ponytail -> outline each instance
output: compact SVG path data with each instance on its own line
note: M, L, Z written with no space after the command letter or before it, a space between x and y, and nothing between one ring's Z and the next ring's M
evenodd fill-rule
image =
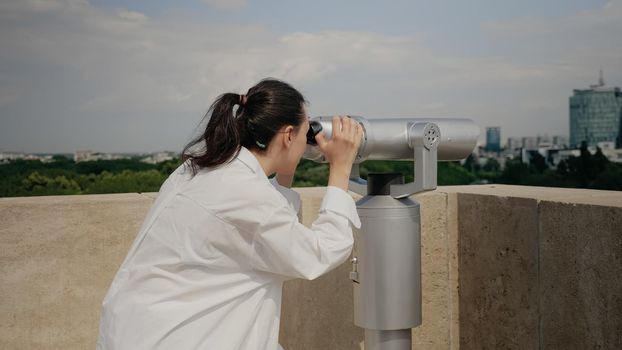
M217 166L228 162L237 157L242 146L260 151L265 151L275 134L285 125L299 126L305 119L303 106L305 99L299 92L288 84L274 79L266 79L251 88L245 96L233 93L226 93L218 97L208 110L209 120L204 133L193 140L185 147L182 153L182 161L189 160L194 175L199 169ZM198 150L192 150L198 145L203 147ZM234 116L234 108L238 104L237 110Z
M201 168L216 166L224 163L237 156L240 149L241 136L238 124L233 114L234 106L240 102L240 95L231 93L225 93L217 98L210 107L206 116L210 114L209 120L204 133L193 140L184 149L182 159L184 161L190 159L191 166L194 174ZM198 152L203 154L192 153L190 149L199 144L204 142L203 149Z

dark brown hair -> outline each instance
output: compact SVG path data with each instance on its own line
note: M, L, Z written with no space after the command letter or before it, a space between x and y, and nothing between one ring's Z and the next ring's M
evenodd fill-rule
M230 161L237 156L242 146L252 149L266 150L273 137L283 126L290 125L297 127L305 121L304 106L306 101L301 93L287 83L274 79L265 79L249 89L245 97L235 93L226 93L218 97L209 109L205 117L210 119L203 133L186 145L182 153L182 161L190 160L190 164L194 174L200 169L217 166ZM238 106L234 116L234 105ZM197 146L201 147L196 151Z

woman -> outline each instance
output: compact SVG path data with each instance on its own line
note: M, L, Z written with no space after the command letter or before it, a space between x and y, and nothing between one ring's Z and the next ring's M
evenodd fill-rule
M103 302L98 349L215 349L279 349L278 340L282 282L294 278L314 279L344 262L350 254L353 242L351 224L358 227L360 223L353 200L346 192L351 166L361 141L362 130L359 124L348 118L333 118L333 135L328 142L321 133L315 137L319 147L331 165L328 186L317 219L309 229L298 222L299 196L290 189L295 169L305 150L309 121L306 114L304 97L290 85L276 80L263 80L243 95L228 93L219 97L210 108L211 116L204 133L184 149L185 163L174 171L164 183L131 248Z

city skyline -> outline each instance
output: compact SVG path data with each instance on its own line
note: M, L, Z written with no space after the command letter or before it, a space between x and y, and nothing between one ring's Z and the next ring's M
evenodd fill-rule
M584 89L598 81L598 73L602 68L608 86L622 86L619 60L622 55L622 1L556 0L544 3L533 0L508 5L486 0L467 2L398 1L386 2L359 1L299 3L212 0L175 2L175 7L164 1L28 0L2 2L0 11L0 150L31 153L67 153L87 149L103 152L153 152L159 150L180 150L193 135L213 98L224 92L243 92L260 79L269 76L286 80L301 90L310 102L308 109L310 116L326 115L470 117L482 127L482 144L486 126L501 126L503 145L509 137L545 135L569 135L569 98L575 89Z

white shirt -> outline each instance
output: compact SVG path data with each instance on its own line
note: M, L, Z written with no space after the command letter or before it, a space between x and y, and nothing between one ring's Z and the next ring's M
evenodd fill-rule
M300 207L300 199L297 193L268 179L254 155L243 147L238 156L231 162L216 168L200 170L193 178L189 168L181 166L165 181L136 238L103 301L97 350L181 349L231 350L246 349L278 349L279 322L283 281L294 278L314 279L343 263L350 255L353 243L351 224L360 228L360 223L352 197L339 188L328 186L319 214L310 229L299 223L297 213Z

